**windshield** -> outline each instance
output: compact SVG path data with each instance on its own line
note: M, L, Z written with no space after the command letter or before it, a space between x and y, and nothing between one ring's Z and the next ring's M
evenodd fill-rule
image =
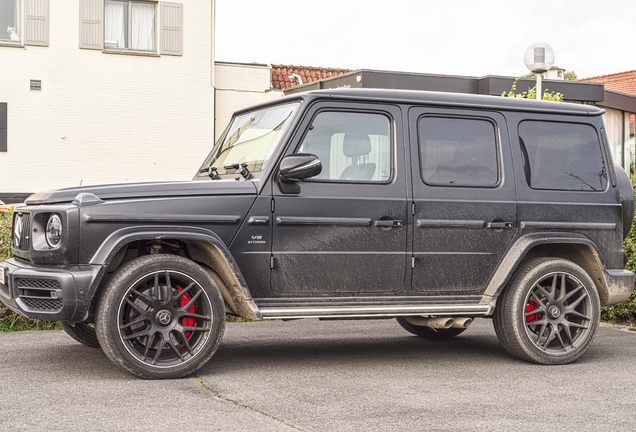
M240 165L244 165L251 172L261 171L276 148L281 138L289 125L289 121L299 104L294 103L260 110L244 114L234 118L221 143L215 147L202 166L199 175L206 172L211 168L215 168L220 175L230 172L234 173Z

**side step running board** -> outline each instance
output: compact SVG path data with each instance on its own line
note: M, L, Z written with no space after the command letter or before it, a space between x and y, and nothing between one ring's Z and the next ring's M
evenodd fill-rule
M401 306L397 305L385 306L344 306L287 307L264 307L260 309L263 319L320 318L349 318L411 316L417 315L448 316L483 316L488 314L490 306L482 304L473 304L465 305L457 304L455 305L407 305Z

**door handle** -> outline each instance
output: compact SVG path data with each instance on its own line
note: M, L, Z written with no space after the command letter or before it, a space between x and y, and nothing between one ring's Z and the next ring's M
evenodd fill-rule
M383 219L379 219L381 220L375 220L373 223L374 226L381 227L400 227L404 224L402 220L393 220L389 219L385 220Z
M486 223L486 228L495 229L509 229L514 228L514 224L513 222L493 221L494 222L490 222Z

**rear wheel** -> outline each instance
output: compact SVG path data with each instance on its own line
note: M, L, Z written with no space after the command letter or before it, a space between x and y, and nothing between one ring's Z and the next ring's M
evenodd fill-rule
M572 262L563 259L549 258L538 258L530 261L519 270L505 290L498 299L493 321L498 338L509 353L518 358L540 364L567 364L579 358L589 347L595 337L600 319L600 300L593 281L581 267Z
M466 330L465 328L434 329L426 326L420 326L409 323L404 317L396 317L397 322L407 331L422 338L435 339L447 339L452 338L460 334Z
M96 335L95 326L91 323L72 323L59 321L59 324L66 333L75 340L89 347L95 348L99 348L100 345Z
M223 299L219 289L207 272L197 264L183 257L171 255L149 255L133 260L117 271L109 281L97 306L96 317L97 336L105 353L114 363L143 378L177 378L193 373L210 359L219 345L225 326L225 311Z

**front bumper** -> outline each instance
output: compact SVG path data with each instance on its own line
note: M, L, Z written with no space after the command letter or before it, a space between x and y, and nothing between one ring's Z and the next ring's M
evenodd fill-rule
M81 321L85 319L88 313L94 291L94 285L99 279L103 266L94 265L47 267L40 267L18 261L15 258L0 262L4 278L0 278L0 301L14 311L30 318L59 321Z

